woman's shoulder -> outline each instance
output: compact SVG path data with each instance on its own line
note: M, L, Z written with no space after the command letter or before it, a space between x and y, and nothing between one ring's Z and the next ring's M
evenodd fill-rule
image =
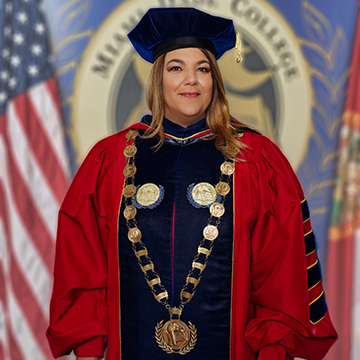
M302 189L296 175L290 162L276 143L267 137L256 132L250 131L244 131L241 140L246 147L240 154L240 159L249 163L250 168L255 175L261 178L270 180L283 178L286 179L283 183L294 183L297 189Z
M120 154L123 152L119 152L119 149L124 148L128 139L127 140L127 135L130 130L145 130L149 127L144 124L139 122L131 125L126 128L119 131L115 133L97 141L90 150L86 156L85 161L87 161L91 159L96 162L100 160L108 161L113 160Z
M280 156L281 158L285 158L284 154L283 154L278 145L273 141L267 137L252 129L246 128L240 130L241 137L240 140L245 145L245 149L241 154L249 161L254 160L265 157L266 159L268 154L275 154L275 156Z

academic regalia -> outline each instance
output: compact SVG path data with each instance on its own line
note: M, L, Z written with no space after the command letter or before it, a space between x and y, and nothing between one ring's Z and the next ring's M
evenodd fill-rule
M184 308L181 321L194 323L197 330L197 342L193 350L184 355L167 355L156 343L154 334L157 323L170 317L167 310L155 300L140 268L127 234L122 193L125 179L123 173L126 161L123 151L129 142L126 138L127 129L100 141L90 152L76 175L60 210L54 274L55 278L50 315L51 321L47 336L55 357L67 354L74 349L77 356L101 356L107 346L106 360L153 359L189 359L274 360L300 357L312 360L321 359L335 340L337 335L331 323L321 282L320 268L306 200L296 176L288 162L277 146L265 137L251 131L244 131L241 140L247 147L239 154L235 172L230 181L231 191L226 197L224 214L218 227L219 234L194 297ZM209 218L209 208L196 208L188 188L202 181L215 185L221 176L220 167L225 157L214 147L214 141L204 119L186 128L164 119L165 142L160 149L154 148L159 138L147 139L137 137L134 143L137 148L135 186L152 183L163 188L163 197L155 207L138 209L136 220L156 270L169 294L170 306L179 306L180 293L202 237L202 231ZM141 122L130 127L143 133L148 127L151 117L145 116Z

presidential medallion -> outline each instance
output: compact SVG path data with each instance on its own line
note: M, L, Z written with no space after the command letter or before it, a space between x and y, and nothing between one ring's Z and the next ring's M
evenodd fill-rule
M155 328L155 337L159 347L169 354L176 353L183 355L191 351L194 347L196 343L197 339L197 330L195 326L190 322L188 322L188 325L182 321L178 319L171 319L164 324L164 321L159 322Z
M136 195L134 197L134 205L139 209L145 208L152 209L159 205L162 200L163 200L164 196L164 188L160 185L159 187L152 183L148 183L137 187Z

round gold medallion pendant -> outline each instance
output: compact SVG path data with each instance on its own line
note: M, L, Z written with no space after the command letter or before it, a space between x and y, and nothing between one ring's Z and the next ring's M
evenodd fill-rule
M217 193L222 196L226 196L230 191L230 187L227 183L223 182L219 182L215 187Z
M136 191L136 189L135 185L131 184L127 185L126 185L123 191L123 195L127 198L129 198L135 195Z
M203 234L204 238L210 241L214 241L218 236L219 232L216 226L212 225L207 225L203 230Z
M225 161L226 162L222 163L220 169L223 174L229 176L233 174L235 170L235 165L233 163Z
M128 232L128 239L133 243L139 242L140 241L142 236L141 231L137 228L130 228Z
M137 149L135 145L130 145L126 147L124 151L124 154L127 158L135 156L137 152Z
M137 210L135 206L133 205L129 205L125 207L124 212L124 216L127 220L131 220L131 219L135 218L136 214L137 214Z
M224 215L225 211L225 209L224 205L218 202L214 202L210 207L210 211L211 215L219 218Z
M183 355L191 351L194 347L196 343L197 339L197 330L195 326L190 322L188 322L188 325L182 321L178 319L171 319L164 324L164 321L159 322L155 328L155 338L160 348L169 354L174 353L178 353Z
M139 131L137 130L129 130L129 131L126 136L126 137L128 140L133 139L135 139L139 133Z
M137 170L135 166L136 165L130 164L128 165L124 168L123 173L126 178L129 177L130 177L134 176Z

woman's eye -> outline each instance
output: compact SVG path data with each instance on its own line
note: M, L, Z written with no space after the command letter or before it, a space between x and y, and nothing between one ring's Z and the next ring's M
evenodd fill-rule
M201 67L203 68L199 68L198 71L206 73L210 72L210 69L206 67Z
M178 66L174 66L170 68L169 71L178 71L182 69Z

